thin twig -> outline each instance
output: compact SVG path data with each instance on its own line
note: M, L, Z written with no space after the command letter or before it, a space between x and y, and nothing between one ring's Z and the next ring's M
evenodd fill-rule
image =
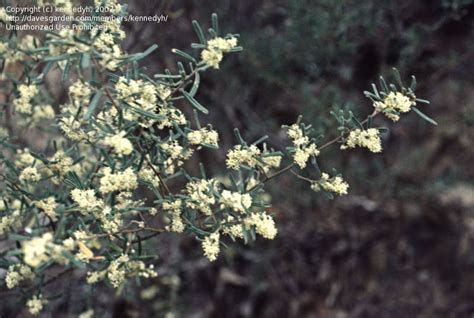
M295 165L296 164L292 163L268 177L266 177L262 180L256 185L250 189L246 191L246 193L251 192L263 184L267 182L289 170L301 179L308 181L312 182L316 181L302 176L298 174L291 170ZM341 140L344 136L344 134L332 139L324 144L317 149L321 151L336 143ZM375 110L371 115L367 116L367 118L361 122L362 125L366 124L368 121L370 117L374 117L379 114Z

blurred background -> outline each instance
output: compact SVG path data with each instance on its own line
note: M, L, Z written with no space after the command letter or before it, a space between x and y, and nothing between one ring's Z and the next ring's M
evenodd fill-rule
M226 55L219 71L209 71L204 75L197 99L212 111L203 121L210 123L221 132L220 153L204 150L197 158L217 174L223 173L226 149L236 143L232 130L237 126L246 140L252 141L268 133L270 145L282 151L287 142L280 126L294 122L299 114L329 139L335 136L337 124L330 114L331 110L348 107L363 118L372 111L372 105L362 94L382 74L389 78L392 67L398 67L404 79L415 74L419 83L417 95L432 102L429 106L421 105L423 111L439 122L436 128L410 112L396 124L377 117L377 124L390 128L384 136L384 153L374 155L362 150L340 152L336 147L325 152L319 161L324 170L335 168L342 173L350 184L350 195L330 201L310 190L307 184L287 175L269 186L279 233L274 241L259 239L249 247L239 243L229 244L215 263L209 263L201 254L199 243L191 237L183 238L171 234L160 237L156 246L160 254L159 277L140 286L130 283L120 295L113 295L111 288L83 286L79 275L68 277L68 298L53 309L53 317L78 311L86 302L104 317L315 317L319 318L394 317L474 317L474 96L474 0L353 0L272 0L232 1L130 0L130 12L137 15L165 14L169 16L167 23L126 23L127 39L122 47L131 53L142 51L156 43L161 47L145 62L150 74L175 67L175 60L169 49L176 48L190 52L189 42L197 41L191 23L194 18L205 28L209 27L211 12L219 13L220 28L225 32L239 33L244 52Z

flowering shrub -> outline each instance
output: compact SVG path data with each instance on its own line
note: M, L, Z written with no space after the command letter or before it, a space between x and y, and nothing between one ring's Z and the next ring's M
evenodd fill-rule
M155 278L154 260L159 252L142 246L166 231L194 235L201 243L203 254L211 261L217 260L223 241L240 239L246 243L259 237L275 239L277 229L273 216L268 213L269 203L265 194L265 184L286 172L308 182L310 189L328 196L348 194L349 185L340 174L320 171L318 161L325 149L337 143L343 149L363 147L374 153L382 152L381 127L374 127L372 119L380 113L397 122L402 114L412 110L428 121L433 122L416 107L417 103L428 103L415 96L416 83L413 77L410 87L405 87L396 71L397 86L380 79L380 89L373 85L373 92L365 92L375 110L361 122L350 112L334 113L340 134L334 139L323 143L324 136L314 136L311 127L299 121L286 127L290 145L285 151L275 150L265 143L266 136L250 144L235 130L237 144L228 150L226 162L230 184L223 182L221 178L207 176L205 167L200 165L201 175L191 175L185 165L198 150L219 148L219 133L210 125L202 126L201 117L209 112L195 97L199 88L201 74L209 68L218 69L226 54L241 51L236 34L221 35L215 14L207 38L197 22L193 22L199 41L190 45L200 53L193 55L177 49L172 50L179 60L176 74L169 70L150 76L137 63L155 50L155 45L143 53L129 54L121 50L120 43L125 37L119 18L125 14L126 7L111 1L96 1L96 6L107 6L116 19L101 22L91 22L88 28L74 30L66 29L40 37L10 33L0 43L3 79L2 92L5 96L2 118L5 127L0 130L1 155L0 232L2 243L0 266L6 269L5 284L8 289L19 288L30 313L37 315L48 302L48 295L44 295L44 286L56 278L49 273L59 267L66 271L81 269L88 285L104 281L119 290L130 278ZM60 71L62 83L68 85L68 99L57 111L50 105L61 103L45 89L45 81L51 71ZM24 134L35 129L48 136L47 146L29 149ZM189 109L182 109L187 104L195 115L189 119ZM5 12L0 12L0 18L6 24Z

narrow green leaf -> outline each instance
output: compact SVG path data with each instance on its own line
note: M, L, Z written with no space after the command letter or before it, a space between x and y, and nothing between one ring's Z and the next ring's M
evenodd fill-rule
M381 86L384 92L389 93L389 90L387 85L383 77L381 76L380 75L379 79Z
M8 239L14 241L24 241L31 240L31 237L26 236L12 233L8 235Z
M394 74L395 80L396 80L398 85L402 88L404 87L400 74L397 68L392 68Z
M412 76L412 80L411 83L410 88L412 92L415 92L417 84L417 82L415 76Z
M204 166L200 161L199 165L201 176L203 179L207 179L207 178Z
M366 97L376 100L377 98L377 96L371 92L367 91L365 91L363 92Z
M204 36L202 29L199 24L196 20L193 20L192 23L194 29L201 43L201 44L206 45L207 42Z
M196 64L197 64L197 62L195 58L185 52L182 51L178 49L172 49L171 51L176 54Z
M367 125L367 129L370 129L372 126L373 116L368 116Z
M193 109L193 112L195 120L196 127L199 129L201 129L201 124L200 122L198 113L196 109Z
M83 189L84 189L84 187L80 179L77 174L73 171L69 171L66 175L64 181L67 184L74 188Z
M239 46L237 46L233 48L228 51L228 52L232 52L231 53L243 51L243 47Z
M213 28L209 28L208 31L211 36L211 38L214 38L218 36L214 29Z
M219 32L218 17L219 16L215 13L212 13L211 17L212 21L212 27L214 31L215 31L218 36Z
M200 77L199 72L196 72L195 74L195 78L193 84L189 93L190 95L194 97L198 90L200 83Z
M85 119L90 119L97 106L100 99L102 95L102 90L98 90L95 94L84 116Z
M125 104L126 106L139 114L145 117L146 117L157 120L163 120L163 116L146 111L138 107L130 106L132 105Z
M417 102L428 104L430 104L430 102L428 100L422 99L417 98L416 101Z
M85 268L85 264L82 262L78 260L74 257L74 255L67 251L62 251L61 255L70 261L72 265L73 265L78 268Z
M191 43L191 48L198 49L205 49L207 46L203 44L193 43Z
M64 54L60 55L52 56L47 56L43 58L43 61L49 62L50 60L51 62L58 61L67 59L72 55L68 54Z
M90 64L90 54L88 53L86 53L82 55L81 62L81 67L84 69L89 68Z
M269 136L267 135L265 135L263 136L257 140L252 143L252 145L257 145L263 142L269 138Z
M43 70L42 73L37 77L40 78L44 78L49 72L52 68L54 64L54 63L50 61L51 62L48 62L46 66Z
M178 72L184 77L186 74L186 72L184 66L181 62L178 61L177 64L178 68Z
M198 110L205 114L208 114L209 112L206 108L199 103L196 99L187 92L185 90L181 90L181 93L182 91L184 97Z
M68 59L68 61L66 63L61 76L61 81L64 82L65 82L68 77L71 64Z
M35 158L39 160L45 164L48 164L49 162L49 160L41 154L38 154L32 151L30 151L30 154Z
M375 84L372 83L372 86L374 94L378 99L381 99L380 95Z
M351 120L354 125L355 126L363 130L364 130L364 128L361 122L352 114L351 115Z
M234 133L237 139L241 145L246 145L246 143L243 139L238 128L234 128Z
M155 73L154 78L172 79L180 79L183 77L180 75L162 74L156 74Z
M143 52L139 53L129 56L128 61L132 62L134 61L138 61L144 58L150 54L158 48L158 45L154 44L153 45Z
M429 117L418 109L419 108L413 107L412 108L415 112L415 113L428 122L434 125L438 125L438 123L436 121Z

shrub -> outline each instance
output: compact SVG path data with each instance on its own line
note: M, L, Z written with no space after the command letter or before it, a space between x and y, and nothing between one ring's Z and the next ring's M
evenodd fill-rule
M31 314L38 314L52 296L44 294L45 286L66 272L81 268L88 285L104 281L119 290L130 278L149 278L158 275L154 267L158 253L153 247L153 239L167 232L194 235L201 243L203 254L211 261L216 260L225 241L241 239L246 243L259 236L272 240L277 234L277 227L270 212L264 185L285 172L308 182L310 190L330 196L347 194L350 186L337 171L321 171L317 163L326 148L337 144L343 151L360 146L374 153L382 152L381 134L385 128L373 126L373 118L380 114L396 122L401 115L412 110L429 122L435 123L417 108L417 103L428 103L415 95L416 79L406 88L395 69L396 84L389 84L381 77L379 86L365 93L375 108L368 117L360 121L350 110L334 112L339 132L337 138L327 141L301 120L284 127L290 141L287 149L276 150L266 143L266 136L252 142L245 141L236 128L235 133L237 144L227 151L225 178L207 176L205 165L200 164L200 176L192 175L186 165L194 153L205 148L219 148L219 134L210 124L203 125L200 118L210 111L196 99L202 73L209 69L218 69L225 56L241 50L237 34L221 34L215 13L207 38L198 22L192 21L199 41L190 45L199 53L194 55L177 49L172 50L178 60L176 73L168 70L150 77L139 63L155 50L156 45L137 55L123 52L119 43L126 37L119 24L126 13L126 7L112 1L96 1L96 6L107 6L107 13L95 12L94 16L115 15L113 20L86 22L83 29L65 29L42 36L20 35L14 30L5 35L0 47L3 69L5 99L0 143L2 147L0 171L2 185L0 207L0 233L3 243L0 265L7 270L5 282L8 289L18 288ZM66 103L48 91L45 80L60 72L60 82L69 84ZM47 144L28 149L26 135L32 132L47 136ZM14 27L4 11L0 16L4 23ZM187 116L190 112L181 108L181 102L192 108L193 117Z

